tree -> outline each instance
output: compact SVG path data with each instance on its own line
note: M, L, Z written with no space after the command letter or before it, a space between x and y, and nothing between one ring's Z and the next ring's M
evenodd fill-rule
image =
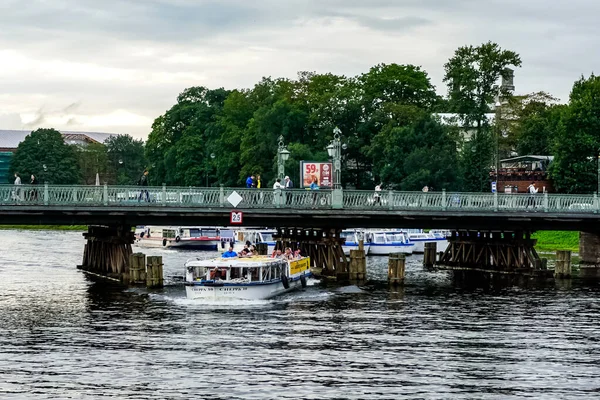
M80 179L80 172L78 166L78 161L75 148L65 143L60 132L53 129L38 129L27 136L24 141L20 143L12 159L10 168L11 174L18 172L24 177L34 174L39 182L55 184L77 184ZM29 182L26 177L24 183Z
M597 166L600 154L600 78L592 74L588 79L582 77L574 84L570 97L570 101L564 112L554 148L555 159L551 166L551 172L556 190L567 193L590 193L596 191L598 178Z
M488 126L488 120L485 114L490 112L490 105L494 104L497 94L503 99L511 97L513 89L497 85L499 78L509 79L511 73L507 68L511 66L516 67L521 66L521 59L517 53L501 49L497 43L488 42L476 47L468 46L460 47L445 65L445 73L444 80L447 84L448 89L449 105L454 112L458 113L464 126L475 126L478 133Z
M112 136L107 139L105 143L106 145L109 169L112 175L112 181L119 185L133 185L137 183L147 165L144 150L144 145L143 141L135 139L129 135L120 135L118 136Z
M509 79L512 73L508 68L509 66L518 67L522 64L518 53L501 49L497 43L488 42L476 47L472 46L460 47L445 65L445 73L444 80L447 84L448 89L449 105L453 111L457 113L463 127L474 130L471 140L473 143L464 149L462 160L464 168L477 168L477 170L464 170L465 176L465 183L470 189L485 190L489 187L485 182L489 180L489 171L493 163L494 155L494 143L486 114L490 112L490 105L494 104L497 96L501 99L509 99L512 95L513 88L497 85L499 78ZM476 154L469 154L472 149L476 149Z
M85 185L94 185L96 182L96 175L98 174L101 183L110 182L108 183L113 183L112 177L109 171L108 155L106 146L100 143L92 143L86 146L77 146L75 147L78 160L78 165L80 169L81 180L80 182Z

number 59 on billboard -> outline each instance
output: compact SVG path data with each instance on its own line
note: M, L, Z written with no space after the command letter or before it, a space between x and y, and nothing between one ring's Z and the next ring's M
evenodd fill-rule
M301 187L304 188L309 187L316 177L318 185L322 188L329 188L333 187L333 180L332 176L333 166L331 162L322 162L300 161L300 167Z

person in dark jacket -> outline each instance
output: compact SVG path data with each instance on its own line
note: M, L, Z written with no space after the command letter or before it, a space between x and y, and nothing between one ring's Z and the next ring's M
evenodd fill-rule
M146 187L148 186L148 174L149 174L148 170L145 170L143 174L140 178L138 184L139 186ZM138 201L138 202L142 200L145 196L145 201L149 202L150 200L149 193L147 189L142 189L139 196Z
M37 201L36 200L38 199L38 192L36 188L32 188L30 192L30 194L31 200ZM31 176L30 185L38 185L38 181L34 175L32 174Z

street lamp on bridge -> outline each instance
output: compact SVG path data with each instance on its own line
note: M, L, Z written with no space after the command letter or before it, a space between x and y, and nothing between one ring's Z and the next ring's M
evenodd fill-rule
M334 177L334 189L341 189L341 143L340 136L342 132L337 126L333 131L334 137L331 143L327 146L327 150L328 154L333 160Z
M290 153L287 149L283 141L283 137L282 134L279 138L278 149L278 157L277 161L278 171L277 177L283 181L285 174L285 162L290 158Z

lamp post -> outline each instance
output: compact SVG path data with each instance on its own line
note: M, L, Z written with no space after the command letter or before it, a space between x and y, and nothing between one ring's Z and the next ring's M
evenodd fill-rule
M334 137L331 143L327 146L327 150L328 154L333 160L334 177L334 189L341 189L341 141L340 139L341 131L337 126L333 131Z
M500 93L499 91L496 98L495 107L495 118L496 132L495 167L495 172L496 192L498 192L499 184L499 163L500 165L499 158L500 158L499 153L499 140L501 128L500 124L501 118L501 110Z
M279 138L278 146L277 171L278 169L277 177L283 181L285 174L285 162L290 158L290 153L284 144L283 139L284 139L282 135Z
M208 167L209 169L208 157L205 157L206 162L205 173L205 177L206 183L205 187L209 188L208 183ZM211 159L213 159L217 156L213 153L211 153L210 156Z

